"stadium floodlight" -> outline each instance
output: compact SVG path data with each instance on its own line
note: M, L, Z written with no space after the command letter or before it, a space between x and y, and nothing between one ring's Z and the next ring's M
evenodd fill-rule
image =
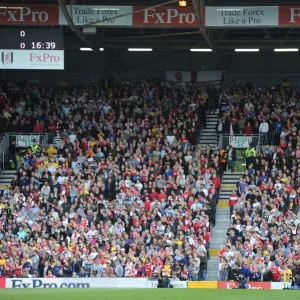
M208 48L204 49L206 48L193 48L195 49L190 49L191 52L212 52L212 49Z
M259 52L260 50L261 49L255 48L243 48L245 49L241 48L243 49L235 49L235 52Z
M128 51L133 52L137 51L138 52L150 52L154 50L151 48L128 48Z
M274 52L297 52L300 50L297 48L276 48L275 47Z
M80 48L80 51L93 51L92 48Z

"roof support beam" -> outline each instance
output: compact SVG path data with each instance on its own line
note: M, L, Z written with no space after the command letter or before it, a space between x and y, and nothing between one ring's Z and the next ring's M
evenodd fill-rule
M199 0L192 0L195 13L198 22L198 26L203 38L208 46L213 50L213 53L219 63L222 68L223 70L224 68L224 64L220 56L214 47L204 27L202 20L201 12L201 8Z
M283 46L283 45L290 35L294 30L296 28L292 27L291 27L284 37L282 41L280 42L278 46L281 47L279 46Z
M75 26L71 17L63 0L57 0L58 3L67 21L68 25L70 28L84 44L91 48L95 51L97 51L97 49L96 45L95 45L86 39L82 32Z

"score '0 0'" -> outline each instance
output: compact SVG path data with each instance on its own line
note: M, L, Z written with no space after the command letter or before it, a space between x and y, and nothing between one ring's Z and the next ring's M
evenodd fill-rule
M32 42L32 46L31 49L48 49L46 50L55 49L56 47L56 43L54 42L45 42L45 46L43 42ZM20 32L20 36L23 37L25 37L26 33L24 30L21 30ZM25 49L26 46L25 43L22 42L20 45L21 50L22 49Z
M31 49L45 49L49 50L52 49L52 50L56 48L56 43L54 42L44 42L46 43L38 42L32 42L31 45L32 43ZM25 49L26 46L25 43L21 43L20 46L21 49Z

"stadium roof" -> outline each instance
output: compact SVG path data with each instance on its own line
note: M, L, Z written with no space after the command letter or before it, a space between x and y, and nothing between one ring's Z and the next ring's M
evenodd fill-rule
M126 49L130 47L148 47L163 51L180 51L191 48L212 48L221 55L232 51L236 48L260 48L262 51L280 47L290 48L299 47L300 31L300 27L284 27L278 28L274 27L242 28L207 28L203 31L200 27L180 28L167 27L163 28L149 27L98 27L96 35L88 35L84 37L92 43L108 49ZM66 4L91 5L128 5L151 6L165 2L168 0L69 0ZM204 0L206 6L240 6L287 5L287 1L273 0ZM78 38L68 27L64 27L65 33L65 46L67 50L74 50L86 46ZM10 0L9 4L37 4L37 1L31 0ZM57 0L40 0L40 4L58 4ZM299 4L299 0L289 0L288 5ZM193 1L197 2L199 0L188 0L189 6L193 7ZM177 5L176 1L173 5Z

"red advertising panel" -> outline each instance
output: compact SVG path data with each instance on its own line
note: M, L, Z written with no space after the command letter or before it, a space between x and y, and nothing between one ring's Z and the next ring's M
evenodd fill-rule
M150 8L138 13L133 13L133 26L148 27L197 27L198 21L194 11L193 7L162 6L155 8ZM140 6L138 7L134 6L133 11L135 12L145 8ZM205 23L204 16L205 10L203 6L202 14L203 18L203 23Z
M300 26L300 6L280 6L279 9L279 26Z
M271 282L248 282L248 288L251 289L263 289L270 290L271 288ZM239 287L237 282L232 282L226 281L228 282L220 282L219 281L218 288L223 289L231 289Z
M58 25L59 19L59 9L58 5L20 5L4 4L0 4L0 24L3 25Z
M6 278L0 278L0 288L6 288Z

